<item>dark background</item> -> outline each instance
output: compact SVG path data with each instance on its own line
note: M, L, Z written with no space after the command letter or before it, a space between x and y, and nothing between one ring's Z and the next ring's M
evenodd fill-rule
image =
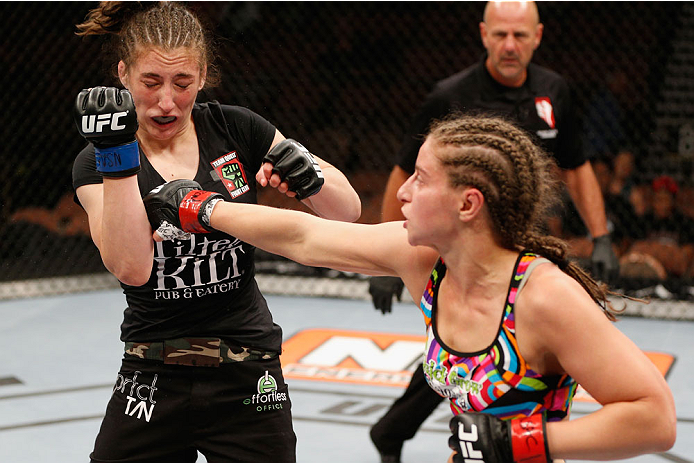
M485 3L452 2L314 3L292 2L190 2L217 35L217 61L222 77L221 86L203 91L199 100L214 99L251 108L275 124L285 136L298 139L316 154L343 169L361 195L364 211L361 222L377 222L382 192L404 130L433 83L478 61L483 53L478 28ZM0 281L104 271L80 210L72 204L71 165L84 143L72 120L72 103L82 88L116 83L110 73L113 62L104 56L101 37L80 38L73 33L95 2L1 2L0 14L3 39L0 43L0 119L1 154L0 171ZM637 174L647 180L667 172L683 183L691 182L689 150L682 148L682 131L694 114L691 86L694 74L694 46L691 3L643 2L541 2L539 6L546 33L533 61L564 74L574 88L579 111L586 116L586 149L599 155L611 155L624 146L636 153ZM616 117L611 106L602 107L605 89L614 81L622 83L612 95L620 110Z

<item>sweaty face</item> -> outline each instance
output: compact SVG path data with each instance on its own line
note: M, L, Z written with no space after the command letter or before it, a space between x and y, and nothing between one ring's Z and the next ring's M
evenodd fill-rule
M493 78L505 86L515 87L522 85L526 78L526 71L535 50L540 44L543 26L538 21L537 13L533 4L521 2L490 2L485 14L485 21L479 24L483 43L488 53L488 57L485 64Z
M137 111L141 134L160 140L166 140L185 130L191 123L191 113L198 91L202 88L204 81L196 56L189 49L181 48L167 52L153 46L141 54L130 67L126 68L122 61L119 65L119 73L122 81L132 94Z
M423 245L438 248L445 244L447 238L452 238L458 224L458 191L450 186L444 167L435 155L437 144L428 138L420 149L415 167L415 171L402 186L399 190L397 195L402 204L402 212L406 219L405 226L408 232L408 240L411 245Z

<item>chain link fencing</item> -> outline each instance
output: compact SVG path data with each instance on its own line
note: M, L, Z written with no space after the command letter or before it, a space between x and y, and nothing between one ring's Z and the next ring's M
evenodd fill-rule
M468 2L190 2L215 33L221 85L201 92L199 99L246 106L273 122L286 137L295 138L346 173L363 201L362 223L379 222L382 195L405 129L434 83L480 60L483 52L478 29L485 3ZM687 2L541 2L539 6L545 34L533 61L561 73L571 83L583 125L584 148L595 158L599 178L615 179L621 152L632 171L620 193L640 192L644 215L654 207L654 180L669 191L674 181L676 203L684 218L694 217L692 158L694 154L694 32L694 6ZM112 61L104 54L102 37L77 38L74 28L96 4L80 2L0 2L2 81L2 138L0 244L0 283L105 273L96 248L90 240L85 214L72 200L71 167L75 156L84 145L71 117L74 98L83 87L115 84ZM691 299L691 266L675 271L638 253L626 260L618 286L634 294L679 301ZM305 269L264 253L259 253L259 273L325 277L325 269ZM569 204L561 219L565 236L579 238L586 233ZM639 214L621 232L627 240L639 233L645 219ZM694 227L683 232L691 241L684 245L694 247ZM359 275L330 274L330 278L362 279ZM283 206L297 203L268 198L268 202ZM576 244L576 257L589 253ZM628 246L621 243L618 252L626 256Z

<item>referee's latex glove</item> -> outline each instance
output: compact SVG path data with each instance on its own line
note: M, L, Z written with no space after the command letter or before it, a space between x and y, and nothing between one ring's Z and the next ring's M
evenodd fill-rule
M619 269L619 262L612 246L612 242L610 234L606 234L593 239L593 250L591 255L592 273L600 281L607 283L614 281L618 275Z
M375 276L370 278L369 287L369 292L373 299L373 303L376 309L381 311L384 315L392 311L393 296L397 297L397 301L401 301L402 294L404 287L404 283L399 277L385 276Z

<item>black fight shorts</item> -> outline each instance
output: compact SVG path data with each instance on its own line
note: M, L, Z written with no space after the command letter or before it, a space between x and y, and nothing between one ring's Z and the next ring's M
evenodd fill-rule
M156 361L125 356L91 456L91 462L187 463L196 461L198 451L205 455L209 463L234 462L254 463L261 462L295 463L296 438L291 422L291 404L278 359L225 363L216 368L169 365Z

